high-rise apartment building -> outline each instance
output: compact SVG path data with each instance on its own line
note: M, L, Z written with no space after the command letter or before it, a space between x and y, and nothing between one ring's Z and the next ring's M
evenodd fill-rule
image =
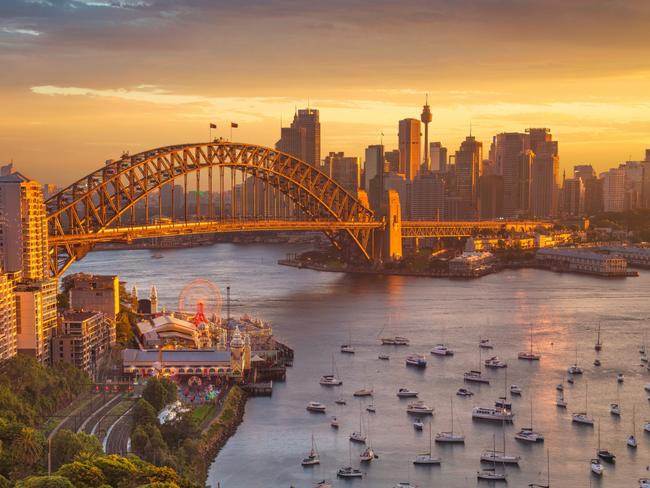
M515 217L527 213L529 208L530 184L530 171L534 155L530 150L530 138L528 133L500 133L494 137L490 151L490 158L495 164L496 174L503 177L504 192L503 201L505 217Z
M6 273L0 268L0 364L5 361L16 355L17 351L16 309L16 303L14 289L17 275Z
M574 217L578 217L584 215L584 185L581 178L571 178L569 179L565 179L562 192L563 198L563 210L565 214Z
M474 136L468 136L461 144L459 149L455 154L455 196L458 196L459 204L458 217L463 220L472 220L477 218L478 214L478 183L480 172L480 166L483 159L483 154L482 143L476 140Z
M281 128L281 136L276 145L276 149L289 154L297 158L306 162L315 168L319 168L321 157L321 131L319 119L319 111L315 109L306 108L308 109L300 109L295 113L294 118L290 126L286 128Z
M429 144L430 164L430 171L447 172L447 161L448 157L447 148L442 146L442 142L432 142Z
M557 141L553 141L550 130L545 128L532 128L527 130L530 140L530 148L535 155L531 165L530 201L529 212L531 216L540 218L553 217L557 215L559 186L558 180L559 166L559 154Z
M48 276L48 247L47 242L48 232L46 218L46 212L41 185L17 172L0 177L0 255L3 261L3 269L8 272L22 272L22 279L28 281L41 280Z
M345 156L343 152L330 152L324 161L324 172L339 183L340 185L353 195L356 196L360 185L360 166L359 157Z
M399 131L398 135L400 158L400 173L404 174L408 181L412 181L417 175L420 169L420 160L421 156L420 143L420 132L421 122L415 118L404 119L399 121Z
M621 212L625 210L625 170L618 168L612 168L607 172L600 175L603 181L602 187L603 205L603 210L606 212Z
M479 217L484 220L491 219L500 218L504 216L503 199L503 176L495 174L484 174L479 177Z
M599 178L596 177L582 180L585 188L584 205L584 210L586 215L594 215L603 211L603 180Z
M75 310L90 310L103 313L108 319L115 320L120 308L119 280L117 275L91 275L82 273L70 274L63 279L63 288L68 290L69 304L69 308Z
M410 218L414 220L443 220L445 217L445 182L442 174L435 172L421 172L412 183L411 194L411 205Z
M16 301L17 345L19 353L33 356L39 361L45 364L49 364L51 359L51 340L57 324L57 282L55 278L46 280L17 283L15 291Z

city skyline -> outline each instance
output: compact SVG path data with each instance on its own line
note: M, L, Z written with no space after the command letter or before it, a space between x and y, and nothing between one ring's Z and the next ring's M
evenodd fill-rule
M173 143L208 140L208 122L220 125L214 134L228 137L231 120L240 123L233 139L273 146L281 124L287 126L296 106L319 108L322 126L322 154L341 151L362 158L365 147L379 143L383 132L386 148L397 147L397 120L418 117L427 92L433 115L428 137L455 151L470 131L485 147L496 133L522 130L526 127L550 127L562 146L560 172L586 162L601 172L628 159L640 159L647 142L649 97L645 88L650 74L642 60L648 58L647 21L650 7L634 2L554 2L530 15L528 2L410 2L398 6L381 2L371 13L366 2L328 3L327 8L313 1L297 6L289 2L236 6L227 2L43 1L22 2L13 0L0 5L0 61L6 68L1 99L3 107L0 161L13 161L35 179L62 184L83 175L107 158ZM422 30L428 21L435 21L435 28ZM54 169L64 165L70 177Z

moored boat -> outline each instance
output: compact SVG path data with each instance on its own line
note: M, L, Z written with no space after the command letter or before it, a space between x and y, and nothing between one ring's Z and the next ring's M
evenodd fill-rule
M418 396L418 392L407 388L400 388L397 393L397 396L401 398L417 397Z
M472 419L485 420L504 422L512 422L514 418L514 413L510 411L503 409L479 407L474 407L472 411Z
M407 405L406 412L410 414L423 415L433 415L434 411L434 408L429 406L419 399L418 401L412 402Z
M307 404L306 410L307 410L314 413L325 413L326 409L325 405L319 402L311 401Z
M413 354L406 357L406 365L408 366L412 366L420 368L422 368L426 367L427 363L425 357L419 354Z

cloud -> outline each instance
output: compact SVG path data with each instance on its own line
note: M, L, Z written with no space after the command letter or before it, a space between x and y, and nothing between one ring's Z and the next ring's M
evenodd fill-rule
M41 32L36 30L23 28L18 28L4 27L0 29L0 30L5 33L10 34L14 34L32 36L39 36L43 33Z

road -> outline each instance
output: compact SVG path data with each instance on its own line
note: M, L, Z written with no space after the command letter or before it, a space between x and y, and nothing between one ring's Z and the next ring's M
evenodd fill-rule
M130 437L132 425L132 417L131 413L133 406L112 423L107 430L106 435L103 441L103 449L108 454L115 454L124 455L128 454Z

